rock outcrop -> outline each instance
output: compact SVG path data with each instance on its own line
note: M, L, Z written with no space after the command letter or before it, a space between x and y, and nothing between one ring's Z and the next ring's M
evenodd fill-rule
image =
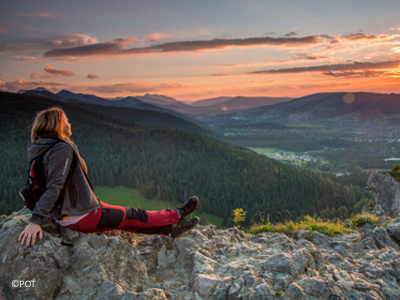
M74 233L70 236L73 246L63 246L58 235L46 231L42 240L33 247L22 247L17 239L29 216L22 211L5 218L0 225L0 294L5 300L16 299L120 299L124 300L145 299L309 299L327 300L340 299L400 299L400 219L388 223L383 227L361 232L354 230L350 233L329 237L317 232L299 232L294 240L278 233L266 233L250 236L236 229L218 230L213 226L199 226L176 239L164 236L147 236L124 233L120 236ZM22 282L34 282L34 286L22 287L18 284ZM12 287L15 279L19 286Z
M374 194L375 203L373 213L380 215L388 214L392 216L396 216L400 215L400 183L387 172L378 172L371 175L368 181L367 186Z

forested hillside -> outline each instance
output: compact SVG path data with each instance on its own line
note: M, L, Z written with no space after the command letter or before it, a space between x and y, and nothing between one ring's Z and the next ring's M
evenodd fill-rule
M232 209L243 208L249 216L246 221L260 212L269 213L272 220L282 213L290 212L292 217L317 213L328 208L351 212L355 203L359 200L349 187L341 185L319 175L269 159L252 151L198 134L176 129L145 126L115 118L74 105L43 98L0 92L0 160L2 167L0 171L0 214L12 212L22 207L22 202L17 194L19 188L25 183L27 170L26 148L29 142L29 127L37 111L56 105L62 107L66 112L72 125L73 138L88 165L90 177L96 185L122 185L139 189L149 198L158 198L179 204L191 195L198 195L202 201L199 210L224 217L225 225L231 225Z
M132 108L124 107L119 107L96 105L92 104L78 103L81 106L93 111L106 114L113 117L130 121L135 120L135 122L145 125L168 127L179 129L182 129L200 134L206 135L212 137L223 137L223 135L219 135L212 131L206 129L194 123L196 121L187 117L184 119L178 117L174 115L171 115L165 112L159 111ZM190 122L190 120L194 122Z

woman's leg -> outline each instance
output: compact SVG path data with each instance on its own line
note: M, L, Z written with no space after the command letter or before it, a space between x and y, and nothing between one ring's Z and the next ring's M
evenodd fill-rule
M69 228L85 232L93 232L117 229L134 232L142 233L155 234L159 233L166 234L170 232L172 224L177 224L179 221L178 212L175 210L147 211L130 207L126 207L111 205L101 202L102 207L90 213L85 218L74 224L67 226Z

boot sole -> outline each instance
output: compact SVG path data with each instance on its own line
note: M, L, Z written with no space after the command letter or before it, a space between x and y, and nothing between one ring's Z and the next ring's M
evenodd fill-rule
M185 219L186 217L192 213L197 209L199 204L199 200L198 197L194 196L190 197L189 199L193 198L197 199L195 200L196 204L195 207L191 210L192 211L182 217L181 220Z
M196 220L192 227L187 229L180 232L175 235L171 233L171 237L174 238L174 239L179 237L184 233L190 230L191 230L197 226L200 222L200 218L198 217L195 218Z

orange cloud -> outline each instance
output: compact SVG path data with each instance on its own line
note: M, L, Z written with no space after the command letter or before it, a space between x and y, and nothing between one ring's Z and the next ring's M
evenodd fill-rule
M168 35L161 33L154 33L150 35L149 38L144 41L149 42L155 42L161 40L162 40L168 37Z
M29 76L33 79L38 78L43 78L41 79L47 78L51 78L55 77L59 75L66 76L73 76L74 74L73 72L68 70L56 69L52 66L50 65L46 65L44 69L45 73L46 74L42 75L36 72L34 72Z
M52 66L50 65L46 65L44 69L44 70L46 73L47 78L54 77L58 75L68 76L72 76L75 74L71 71L67 70L56 69Z
M369 40L382 39L386 39L390 36L383 34L378 36L372 35L366 35L362 33L358 33L356 34L352 34L344 35L342 36L344 40L354 41L363 40Z
M395 47L391 49L392 51L396 52L400 52L400 47Z

